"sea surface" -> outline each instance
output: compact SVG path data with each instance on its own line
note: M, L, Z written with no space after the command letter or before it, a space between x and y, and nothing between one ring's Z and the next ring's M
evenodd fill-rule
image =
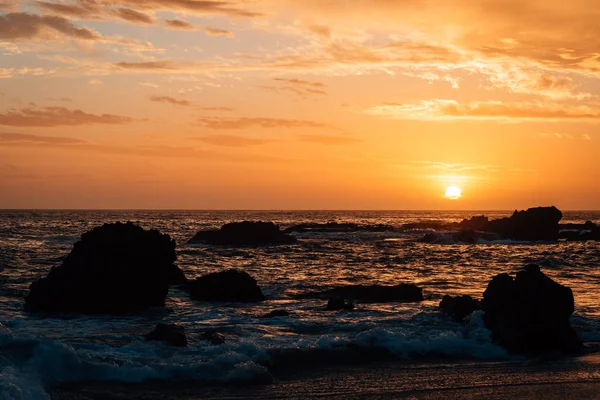
M300 223L330 221L396 225L420 221L458 221L481 213L493 218L508 216L511 212L470 211L466 212L396 211L293 211L0 211L0 399L47 399L52 388L74 382L108 382L191 381L201 385L268 384L291 369L309 369L326 364L367 362L383 353L401 365L464 363L486 366L520 361L492 343L478 311L464 325L453 321L436 311L442 295L468 294L480 299L490 279L500 272L513 273L528 263L537 263L548 276L573 289L577 308L571 322L588 349L595 349L600 341L600 244L596 242L541 243L505 241L481 242L474 244L430 244L417 241L428 231L295 234L300 239L298 244L258 248L238 248L185 244L199 230L219 227L224 223L245 220L273 221L283 228ZM165 308L118 316L88 316L69 313L53 318L23 312L23 302L31 282L47 274L51 266L61 263L81 234L103 223L127 220L168 234L177 241L178 263L188 278L234 267L249 272L258 282L268 300L258 304L216 304L191 301L184 292L172 287ZM405 282L422 286L426 301L419 303L358 304L356 311L324 312L325 301L316 299L293 299L296 294L348 284L395 284ZM189 343L187 348L175 348L142 338L158 323L178 323L185 327ZM562 223L600 222L600 212L564 212ZM226 335L226 344L216 346L200 338L202 333L213 329ZM293 313L291 317L259 318L273 309L285 309Z

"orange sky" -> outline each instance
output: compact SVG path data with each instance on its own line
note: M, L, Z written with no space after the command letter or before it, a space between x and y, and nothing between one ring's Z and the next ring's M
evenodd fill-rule
M304 0L195 1L185 0L0 0L0 208L171 208L200 209L511 209L553 204L563 209L600 209L600 24L600 4L595 0L481 0L376 0L372 1ZM448 185L460 186L464 195L458 201L443 198Z

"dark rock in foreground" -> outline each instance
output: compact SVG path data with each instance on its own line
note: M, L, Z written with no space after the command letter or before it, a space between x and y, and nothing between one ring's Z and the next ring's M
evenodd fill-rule
M274 310L266 314L261 316L260 318L266 318L283 317L287 317L291 315L291 313L286 310Z
M463 321L464 319L475 311L481 308L480 302L478 300L474 300L471 296L467 295L453 297L446 294L442 299L439 305L439 309L441 312L450 316L457 321Z
M320 292L305 293L296 297L301 298L316 298L329 299L336 298L356 301L364 303L404 302L417 302L423 300L422 289L413 284L406 284L402 283L394 286L372 285L353 285L343 286Z
M205 243L213 245L261 246L264 245L287 244L295 243L298 239L282 232L278 226L271 222L266 222L258 221L256 222L245 221L225 224L218 230L199 231L196 235L189 240L187 244L200 243Z
M175 324L158 324L153 331L145 335L146 340L151 341L161 341L173 346L183 347L187 345L187 340L184 329L182 326Z
M153 306L164 306L169 284L182 283L186 281L184 274L174 263L176 259L175 242L166 234L162 234L156 230L146 230L130 222L124 224L119 222L112 224L105 224L83 234L61 265L52 268L47 277L38 280L31 284L30 291L25 300L25 311L44 311L51 312L64 311L90 313L118 313L134 311Z
M211 342L211 344L216 345L220 345L225 343L226 339L226 337L222 334L218 332L212 331L202 332L201 338L202 340L206 340Z
M238 302L258 302L264 300L264 296L255 279L251 277L248 273L235 269L230 269L225 271L212 273L199 277L187 284L191 299L203 301Z
M507 274L499 274L490 281L483 297L482 304L485 326L492 331L492 339L500 345L514 352L525 354L536 354L555 351L564 352L574 352L581 348L582 344L569 322L569 318L574 311L574 299L571 289L556 282L541 272L538 265L527 265L524 270L518 272L515 279Z
M355 307L353 303L349 301L344 300L343 298L338 297L334 297L330 299L329 300L325 308L326 311L334 311L343 310L350 311L354 310Z

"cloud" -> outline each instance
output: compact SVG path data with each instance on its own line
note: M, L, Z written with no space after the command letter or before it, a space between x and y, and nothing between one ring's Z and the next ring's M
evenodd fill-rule
M305 142L316 143L330 145L339 145L356 143L362 141L359 139L350 137L342 136L317 135L310 134L306 134L302 135L298 135L298 140Z
M132 9L126 8L119 8L113 13L120 18L129 22L140 24L152 24L155 22L153 18L146 14Z
M101 80L97 79L92 79L87 82L91 85L101 85L103 82Z
M178 20L174 19L175 20L165 20L164 23L165 26L171 29L182 30L197 30L201 29L201 28L192 24L182 20Z
M271 140L267 140L250 138L232 135L209 135L194 139L206 143L219 146L232 147L246 147L250 146L261 145L271 142Z
M425 100L415 104L385 103L366 110L367 114L391 118L429 120L511 120L515 121L532 120L595 120L600 119L600 111L584 106L577 106L547 103L486 101L482 102L460 103L453 100L446 100L437 99L433 100Z
M306 86L319 87L326 87L325 83L320 82L316 82L297 79L276 78L274 80L276 81L280 81L285 82L290 84L294 84Z
M43 145L47 144L71 146L76 145L83 145L90 144L90 142L83 140L74 138L60 137L45 136L17 133L0 133L0 144L8 145L15 144L39 144Z
M186 100L173 98L174 97L164 96L151 96L151 101L155 102L159 102L166 103L179 106L190 106L193 104L192 103Z
M156 83L146 82L142 82L138 84L139 86L153 88L159 88L159 85L155 84Z
M4 113L0 113L0 125L23 127L42 127L65 126L75 126L97 124L124 124L134 121L128 117L109 114L104 114L98 115L86 113L80 110L72 110L62 107L45 107L43 108L25 108L18 110L13 109Z
M210 26L206 26L204 29L205 34L209 36L225 36L231 38L235 37L233 33L227 30L217 28Z
M243 129L252 127L267 128L321 128L330 127L329 125L324 123L306 120L271 118L242 117L238 118L206 117L199 119L199 123L204 126L211 129Z
M71 21L65 18L56 16L47 16L25 13L9 13L4 15L0 15L0 39L8 39L12 40L17 39L56 39L62 36L83 40L96 40L102 38L98 33L88 28L75 26Z

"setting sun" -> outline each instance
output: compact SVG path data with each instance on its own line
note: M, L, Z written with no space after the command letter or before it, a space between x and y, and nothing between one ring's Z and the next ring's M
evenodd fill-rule
M447 186L445 193L445 197L452 200L455 200L461 197L461 193L462 193L460 188L456 186L449 186L448 188Z

